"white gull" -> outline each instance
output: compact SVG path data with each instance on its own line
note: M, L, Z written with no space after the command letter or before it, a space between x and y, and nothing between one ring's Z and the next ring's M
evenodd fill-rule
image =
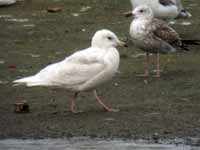
M75 106L75 100L78 95L78 93L84 91L93 90L95 97L99 103L103 106L106 111L110 111L114 112L119 110L110 108L104 104L100 98L99 98L95 89L100 85L112 79L112 78L118 70L120 59L118 51L116 48L119 44L120 46L124 45L124 42L120 41L116 35L112 32L108 30L104 29L96 32L92 38L91 47L76 52L70 56L67 57L62 61L49 65L43 69L33 76L27 77L13 81L17 85L23 84L27 86L50 86L64 88L75 93L71 101L71 106L70 108L72 112L76 113Z
M183 6L181 0L131 0L132 8L134 9L138 6L142 5L146 5L152 9L155 17L157 18L164 19L182 18L191 17L191 14L183 8ZM127 15L130 15L130 13L127 13Z
M11 5L16 3L16 0L0 0L0 6L2 6Z

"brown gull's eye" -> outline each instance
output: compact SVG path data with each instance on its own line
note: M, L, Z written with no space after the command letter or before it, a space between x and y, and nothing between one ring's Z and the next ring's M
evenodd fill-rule
M142 9L141 8L140 13L143 13L145 11Z

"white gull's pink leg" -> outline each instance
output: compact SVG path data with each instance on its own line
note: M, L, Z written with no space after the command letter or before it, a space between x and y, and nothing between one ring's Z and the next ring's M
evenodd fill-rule
M102 106L103 106L104 109L109 112L119 112L119 109L115 109L111 108L104 104L100 98L97 94L96 90L94 90L94 95L98 103Z

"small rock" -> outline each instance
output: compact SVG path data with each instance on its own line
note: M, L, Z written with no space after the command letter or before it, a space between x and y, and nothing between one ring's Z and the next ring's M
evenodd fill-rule
M125 59L129 58L128 57L128 55L126 54L120 54L120 58Z
M63 32L68 33L71 31L68 29L67 29Z
M186 26L188 26L192 24L191 22L182 22L181 25Z
M7 67L11 69L16 69L18 67L14 64L12 64Z
M58 111L55 111L51 113L54 115L58 114Z
M53 12L51 13L60 12L62 11L62 8L57 6L53 7L50 7L50 5L47 9L48 12Z
M31 52L30 56L34 58L37 58L41 56L38 54L32 54Z
M7 84L8 82L9 81L4 81L0 80L0 84Z
M144 79L144 84L148 84L148 79Z
M12 18L13 16L8 14L6 15L0 15L0 18Z
M176 21L170 21L169 24L172 25L176 24Z
M26 24L22 26L26 28L32 28L36 26L33 24Z
M17 113L28 113L29 111L29 106L27 102L25 101L21 101L23 102L17 102L13 105L15 106L14 112Z
M4 64L5 62L6 61L0 60L0 64Z
M163 134L172 134L172 132L170 131L165 130L164 132L163 130Z
M12 22L17 22L21 23L28 22L30 20L26 18L20 19L22 18L16 19L18 18L9 18L4 20Z
M85 6L81 8L80 12L84 12L92 8L89 6Z
M83 32L85 32L87 30L83 28L82 31Z
M131 55L132 58L136 58L143 57L147 54L145 53L139 53L137 54Z
M159 141L160 137L158 133L154 133L152 136L152 138L155 143L159 143Z
M113 118L106 118L103 120L108 121L115 121L115 119Z
M120 85L118 83L114 83L114 86L118 87Z
M72 16L77 17L80 15L77 13L72 13Z

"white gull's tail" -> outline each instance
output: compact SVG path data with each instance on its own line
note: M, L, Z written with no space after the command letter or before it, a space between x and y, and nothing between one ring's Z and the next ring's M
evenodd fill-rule
M35 76L26 77L21 79L14 80L13 83L15 83L14 86L22 85L31 86L39 86L45 84L38 78L39 77L35 75Z

